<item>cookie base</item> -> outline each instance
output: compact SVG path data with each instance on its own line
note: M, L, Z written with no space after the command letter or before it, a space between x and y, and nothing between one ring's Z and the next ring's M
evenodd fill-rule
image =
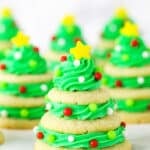
M0 131L0 144L3 144L4 142L4 137L2 133Z
M150 123L150 111L138 113L134 113L130 112L119 111L118 114L118 115L122 121L125 121L126 123L133 124L139 124L146 123Z
M72 149L68 148L69 149L65 148L61 148L51 147L48 145L42 142L37 140L35 144L35 146L34 150L70 150L68 149L73 150L85 150L83 149L74 149L70 148ZM123 142L125 143L118 144L112 147L100 149L103 150L131 150L132 148L131 144L127 141ZM93 150L97 150L99 149L95 149Z
M35 120L29 120L23 119L25 120L21 119L23 120L19 119L21 120L18 119L6 118L0 118L0 128L13 129L32 129L38 124L40 120L39 119Z

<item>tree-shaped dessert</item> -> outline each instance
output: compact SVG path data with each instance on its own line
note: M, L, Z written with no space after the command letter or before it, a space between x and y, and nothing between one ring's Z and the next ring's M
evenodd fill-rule
M14 20L10 10L9 8L4 8L1 10L0 17L0 59L3 59L5 55L5 53L6 55L9 49L10 51L11 46L12 48L11 38L15 36L18 30L18 28Z
M130 123L135 123L150 122L150 67L150 53L148 49L140 36L136 25L128 22L124 25L126 26L121 30L121 34L117 40L116 45L112 54L110 61L106 66L105 71L105 77L103 81L104 81L106 85L109 89L111 96L117 100L119 109L119 113L123 120L125 120Z
M125 138L123 134L125 123L120 121L115 112L115 104L106 91L100 88L101 73L97 71L95 64L91 57L90 52L90 47L81 43L82 42L77 42L76 47L70 49L70 55L66 56L66 59L60 63L60 64L57 68L54 79L54 88L48 93L47 100L47 113L43 116L39 125L34 129L37 139L35 146L35 150L78 150L91 149L114 150L119 149L126 150L130 150L131 146Z
M120 30L124 25L127 20L130 20L125 9L123 8L119 8L117 9L116 10L114 16L111 17L109 21L108 21L104 27L100 36L100 41L96 48L93 52L93 56L95 57L96 61L99 66L104 66L107 61L110 57L111 56L111 52L114 48L116 38L120 35Z
M28 36L27 36L20 32L18 32L16 36L12 39L13 47L9 54L1 61L0 66L0 127L9 128L31 128L37 124L44 112L44 97L52 86L51 75L47 70L46 61L39 55L38 48L30 44Z
M65 55L69 52L69 49L75 46L77 41L80 41L84 43L84 42L81 31L80 27L75 23L75 20L73 16L65 16L62 21L55 34L56 35L53 35L49 44L49 50L47 54L45 56L48 63L49 68L50 70L54 70L55 66L58 64L60 56Z

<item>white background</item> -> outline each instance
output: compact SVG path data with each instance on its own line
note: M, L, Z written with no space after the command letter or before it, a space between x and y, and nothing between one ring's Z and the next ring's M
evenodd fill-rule
M62 16L66 13L73 13L76 17L77 22L83 27L84 34L89 43L92 44L96 43L98 38L98 34L100 30L105 22L112 14L114 9L118 6L125 6L128 10L130 14L139 25L142 30L144 36L150 44L150 27L149 29L150 21L150 0L0 0L0 8L3 6L7 6L11 7L17 20L21 27L26 33L30 35L33 43L43 48L41 49L45 51L48 45L48 42L51 36L55 31L58 24Z

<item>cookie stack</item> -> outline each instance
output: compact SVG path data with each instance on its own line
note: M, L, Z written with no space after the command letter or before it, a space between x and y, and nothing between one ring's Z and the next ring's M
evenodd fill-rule
M147 47L144 42L140 36L136 25L128 22L124 25L126 26L121 30L121 34L117 40L116 45L112 54L110 61L106 66L105 71L105 77L103 81L108 88L109 92L110 92L112 97L115 98L118 104L119 112L118 112L122 119L123 120L130 123L143 123L150 122L150 53Z
M38 48L29 43L29 37L20 32L18 32L16 36L12 39L13 47L9 54L1 61L0 66L0 127L7 128L31 128L37 124L44 112L44 97L52 86L51 75L52 74L48 73L46 62L40 55L38 51Z
M54 87L49 93L47 97L47 112L42 118L40 123L34 130L37 138L35 146L35 150L67 150L71 149L80 150L89 149L114 150L118 149L127 150L131 150L131 145L125 138L123 134L125 125L125 123L120 121L115 112L115 104L106 91L100 88L100 81L102 77L101 73L97 71L95 64L91 57L90 52L90 47L81 43L82 42L77 42L76 48L70 48L70 55L66 56L62 61L58 67L55 73L54 83Z
M93 55L96 60L97 65L100 66L104 66L106 62L107 62L111 55L112 50L113 50L115 45L115 41L120 34L120 30L124 25L127 20L131 20L128 16L126 10L123 8L119 8L117 9L116 10L114 16L111 17L109 21L108 21L104 27L100 36L100 41L96 48L93 52Z
M68 53L70 48L74 47L77 41L81 41L84 42L84 39L83 39L80 27L75 23L75 20L73 16L68 15L63 18L61 23L56 32L52 37L49 46L49 50L45 57L47 61L49 70L54 70L56 65L59 63L60 57L60 56L65 55Z
M11 38L15 36L16 35L18 31L18 27L17 27L16 23L13 18L11 12L9 8L4 8L1 10L0 17L0 60L3 59L8 52L11 48L12 47Z

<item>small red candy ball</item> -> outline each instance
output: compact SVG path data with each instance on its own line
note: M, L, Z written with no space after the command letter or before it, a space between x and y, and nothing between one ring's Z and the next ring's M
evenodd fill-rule
M90 147L92 148L96 148L98 145L98 141L95 139L94 139L90 141Z
M139 44L138 40L135 39L131 41L131 46L133 47L137 47Z
M64 113L65 116L71 116L72 114L72 109L70 108L65 108L63 113Z
M123 85L121 80L117 80L115 84L117 88L118 87L122 87L122 85Z
M34 47L34 51L37 52L39 52L39 48L38 47Z
M102 76L103 75L99 72L96 72L94 75L95 80L101 80Z
M76 44L79 40L80 41L82 40L79 38L75 38L74 41Z
M125 128L126 127L126 123L122 121L120 124L121 126Z
M52 36L51 39L52 41L56 40L56 36Z
M67 56L63 55L65 56L61 56L60 61L63 62L67 60Z
M36 135L37 138L39 139L43 139L44 138L44 134L42 132L38 132Z
M6 69L6 65L4 64L0 64L0 70L5 70Z
M26 87L25 86L21 86L19 89L20 93L25 93L26 91Z

